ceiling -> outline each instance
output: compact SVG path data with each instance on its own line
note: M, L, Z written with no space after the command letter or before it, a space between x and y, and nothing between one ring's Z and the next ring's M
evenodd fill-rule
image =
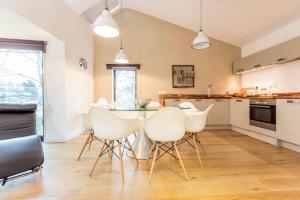
M300 0L203 0L203 29L209 36L240 47L243 46L300 18ZM186 28L195 31L199 31L200 13L200 0L124 0L124 8L129 8L158 18ZM64 0L78 15L84 16L90 22L94 21L104 7L104 0ZM109 8L116 12L119 8L119 0L108 0L109 4Z

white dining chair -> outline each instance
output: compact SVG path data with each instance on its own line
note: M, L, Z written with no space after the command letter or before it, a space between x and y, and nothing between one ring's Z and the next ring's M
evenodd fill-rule
M99 106L103 106L104 107L109 106L108 100L104 97L100 97L97 102L97 103Z
M187 102L182 102L177 106L183 110L183 112L187 113L185 114L196 112L194 111L198 111L198 110L194 104L190 102L186 101Z
M80 117L82 129L83 134L87 133L88 135L84 144L81 150L77 159L79 161L87 145L89 145L89 147L88 149L90 150L92 143L95 140L91 122L89 114L90 107L85 104L79 103L81 104L78 104L76 109L77 113Z
M146 116L144 117L148 118L152 117L156 112L157 111L153 111L150 109L156 110L154 109L158 109L162 106L161 105L159 102L155 101L152 101L148 104L147 104L146 108L150 110L148 111L146 111Z
M159 109L152 117L146 120L145 125L145 130L147 135L153 142L153 143L148 160L154 151L154 154L149 175L148 182L150 182L156 160L157 160L164 155L168 154L175 157L179 160L185 176L188 181L188 176L182 160L177 147L177 142L184 137L185 131L185 123L186 117L184 113L178 108L174 107L165 107ZM157 158L158 150L159 148L161 151L161 153ZM177 157L173 155L175 149ZM168 146L169 143L172 146ZM172 153L169 152L172 151Z
M205 153L205 152L204 148L200 140L197 136L203 131L206 125L207 119L207 117L211 109L213 108L214 104L211 104L206 110L202 112L200 111L196 111L192 113L187 114L186 125L186 134L185 136L180 143L187 142L185 143L189 144L196 149L196 151L200 166L203 168L203 166L200 154L198 147L198 143L201 147L203 152ZM193 140L193 144L192 144L188 141L191 139Z
M133 156L138 164L138 160L127 138L127 137L137 129L138 123L137 119L124 119L117 116L107 109L102 108L98 107L91 108L91 119L95 137L100 140L104 140L104 144L101 149L98 155L89 176L93 176L92 175L99 160L102 156L110 152L114 155L119 158L120 162L120 166L122 177L122 181L124 184L124 172L123 161L122 156L123 158L123 153L122 148L131 151ZM119 155L115 154L114 150L117 146L118 148ZM127 147L125 144L123 143L127 143ZM114 143L116 145L111 145Z

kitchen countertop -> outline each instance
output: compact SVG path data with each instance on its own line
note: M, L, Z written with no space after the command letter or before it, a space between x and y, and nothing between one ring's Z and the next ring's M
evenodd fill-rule
M161 94L159 95L160 103L163 105L165 105L165 100L168 99L300 99L300 92L298 93L275 93L271 95L267 95L247 96L240 96L226 95L222 95L218 94L208 97L208 95L202 94Z

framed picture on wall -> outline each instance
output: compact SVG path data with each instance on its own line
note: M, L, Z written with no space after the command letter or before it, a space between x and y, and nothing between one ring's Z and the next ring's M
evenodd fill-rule
M172 65L172 84L173 88L193 88L194 86L194 80L195 74L194 69L194 65Z

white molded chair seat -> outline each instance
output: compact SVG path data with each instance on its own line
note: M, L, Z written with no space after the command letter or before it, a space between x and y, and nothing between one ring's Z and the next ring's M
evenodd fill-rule
M159 102L155 101L152 101L145 107L148 109L158 109L162 106L161 105ZM149 118L153 116L156 112L157 111L147 111L146 114L146 118Z
M193 132L198 133L202 131L205 127L206 126L207 118L208 114L212 108L213 108L214 104L212 104L204 111L198 111L192 112L187 115L186 127L186 131L189 132Z
M206 125L207 120L207 116L211 109L213 108L214 104L211 104L206 110L202 112L200 111L191 112L187 114L186 127L186 131L187 133L183 141L190 144L188 141L189 139L193 139L195 150L196 148L197 155L201 168L203 167L201 158L197 144L198 145L199 143L201 147L204 153L205 153L204 147L202 145L200 141L197 137L198 136L197 134L203 131Z
M147 135L151 140L165 142L173 141L177 141L183 137L185 133L185 122L186 118L184 114L179 108L173 107L166 107L159 109L154 115L145 122L145 130L147 134Z
M88 105L80 103L81 104L78 104L76 108L77 114L79 114L81 118L82 124L83 129L87 130L92 128L92 127L89 115L90 107Z
M104 97L100 97L97 102L98 105L101 106L105 106L103 107L109 106L109 104L106 98Z
M94 130L95 136L98 138L112 140L117 140L121 138L124 138L128 136L136 130L138 129L139 125L137 118L131 119L127 119L121 118L114 114L110 111L107 109L95 107L91 109L91 116L92 126Z
M117 116L107 109L97 107L91 108L91 115L92 125L94 132L95 137L101 140L104 140L104 144L102 147L94 165L90 174L91 176L100 158L105 154L111 151L113 156L115 147L114 142L116 142L118 147L120 163L122 175L122 180L124 184L123 162L122 158L123 154L122 151L122 147L127 149L131 151L138 164L138 161L132 148L127 138L133 132L138 129L138 124L139 124L137 119L124 119ZM122 141L124 138L128 146L125 146Z
M151 150L151 154L155 148L155 150L149 176L149 183L154 167L155 161L166 153L171 154L169 155L175 156L168 151L176 151L177 157L179 160L185 175L186 179L188 179L188 176L176 145L177 141L183 138L185 134L185 123L186 117L184 113L178 108L174 107L165 107L159 109L152 117L146 120L145 125L145 130L147 135L153 142ZM157 153L159 148L165 152L157 158ZM171 143L172 146L166 150L166 143Z
M89 145L89 147L88 149L90 150L92 143L95 139L93 132L90 116L89 114L90 108L88 105L84 104L80 103L82 104L78 104L76 110L78 112L76 113L80 115L81 124L83 132L84 133L88 133L88 136L81 150L77 159L77 160L81 160L80 159L87 145Z
M162 105L158 102L156 101L152 101L145 107L150 108L160 108L161 106Z
M194 112L199 111L195 106L193 103L189 102L183 102L179 104L178 107L183 109L183 112L187 114L193 113Z

